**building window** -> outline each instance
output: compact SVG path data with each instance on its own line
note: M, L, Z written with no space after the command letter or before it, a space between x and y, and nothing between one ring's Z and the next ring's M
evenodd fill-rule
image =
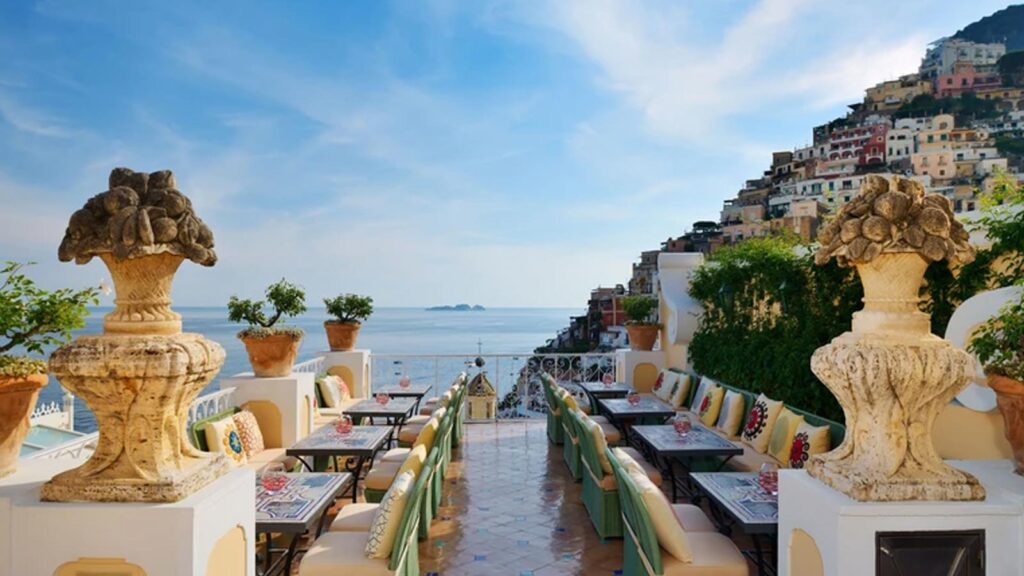
M967 203L968 211L974 211L975 209L975 203L972 201L970 201Z

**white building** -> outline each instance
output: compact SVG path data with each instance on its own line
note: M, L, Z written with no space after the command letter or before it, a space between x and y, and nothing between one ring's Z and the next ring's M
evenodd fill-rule
M1006 48L1004 44L1000 43L985 44L950 38L943 38L930 45L922 61L919 71L922 78L934 79L943 74L953 74L955 62L970 62L977 69L995 66L1000 57L1006 53Z
M911 128L896 128L889 130L886 136L886 158L888 162L894 162L910 158L917 150L916 148L915 133Z

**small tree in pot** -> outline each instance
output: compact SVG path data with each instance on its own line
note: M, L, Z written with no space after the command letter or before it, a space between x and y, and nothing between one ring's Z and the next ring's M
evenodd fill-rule
M332 298L324 298L327 313L335 318L324 323L330 348L333 351L348 351L354 348L362 322L371 316L373 312L373 301L371 297L352 294L342 294Z
M38 288L33 281L22 273L23 263L7 262L0 266L0 477L13 473L21 445L30 427L29 419L40 391L48 382L46 361L14 354L14 350L23 350L28 353L43 354L44 347L60 345L70 340L72 330L84 328L89 305L99 304L95 287L81 290L61 289L52 292Z
M243 300L233 295L228 303L229 319L234 322L243 322L250 325L238 333L238 337L245 345L255 376L260 377L278 377L290 375L304 333L300 328L287 326L276 327L277 322L286 317L294 317L306 311L304 290L283 279L265 289L266 301ZM269 319L263 308L268 302L273 308L273 312Z
M655 313L658 306L658 300L652 296L642 295L627 296L622 299L624 311L628 319L626 328L632 350L647 351L653 350L661 325L655 321Z
M1006 436L1013 448L1017 474L1024 475L1024 294L1018 300L1007 303L996 317L989 320L976 332L967 349L976 355L984 367L989 386L996 392L998 406L1004 418Z

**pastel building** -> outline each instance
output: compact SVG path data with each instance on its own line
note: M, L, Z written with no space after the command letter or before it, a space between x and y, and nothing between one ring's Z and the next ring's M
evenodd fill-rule
M869 111L892 111L897 109L902 105L912 100L917 96L930 94L934 91L932 83L916 74L909 74L895 80L885 81L867 89L864 106Z
M939 75L935 82L935 92L940 97L958 97L966 93L971 93L981 90L989 90L1000 87L1002 83L999 75L992 72L980 72L971 62L957 62L952 72Z
M967 62L978 68L994 67L998 61L1006 52L1006 44L998 43L977 43L959 39L943 38L930 45L922 61L919 71L921 77L927 79L934 79L944 74L952 74L958 62Z
M923 151L913 155L911 160L914 175L926 175L935 180L943 180L953 178L956 174L956 167L954 163L954 156L952 150L947 149L945 150L940 149L936 150Z

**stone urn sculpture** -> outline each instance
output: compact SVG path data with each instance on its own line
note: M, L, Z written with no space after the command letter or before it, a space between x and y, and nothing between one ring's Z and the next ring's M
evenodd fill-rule
M185 431L189 405L219 371L225 359L223 347L196 334L182 334L180 316L170 309L171 280L185 258L209 267L216 263L211 230L194 214L190 200L178 191L171 171L148 174L117 167L110 175L109 190L90 199L71 219L59 251L59 260L85 264L98 255L108 268L116 289L115 309L105 317L103 334L82 336L56 350L50 358L50 370L64 387L83 398L98 419L99 439L93 455L84 465L56 476L42 488L43 501L71 501L170 502L180 500L228 471L229 465L224 455L201 453L189 444Z
M935 500L981 500L986 492L973 476L949 466L937 456L930 436L935 417L967 384L974 367L971 356L930 332L930 316L919 309L919 293L928 263L938 261L970 261L974 254L963 226L955 219L948 200L939 194L925 194L921 184L904 178L873 175L866 177L860 192L819 235L822 246L816 255L818 265L836 257L841 266L855 266L864 287L864 308L853 315L852 328L815 352L810 367L837 398L845 414L846 434L843 442L831 452L811 457L806 469L815 478L859 501Z

